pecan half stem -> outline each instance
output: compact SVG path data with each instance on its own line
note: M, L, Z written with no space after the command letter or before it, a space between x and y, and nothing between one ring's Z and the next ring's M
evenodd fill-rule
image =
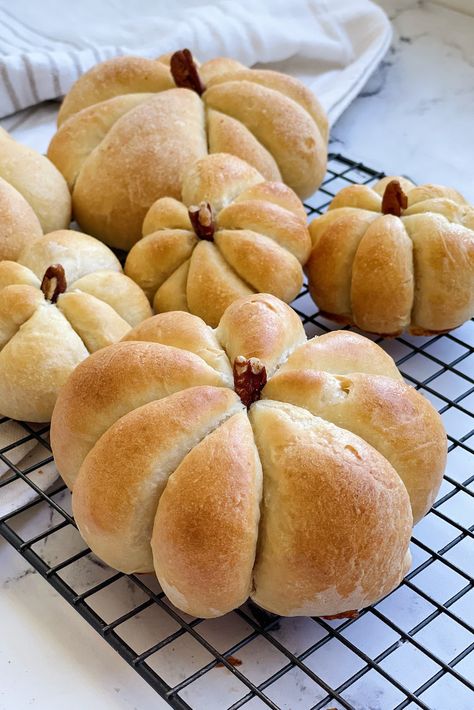
M191 223L197 238L209 241L213 241L216 226L215 223L214 212L210 203L202 201L199 205L194 205L189 207L188 212Z
M53 264L46 269L40 287L46 299L55 304L59 296L67 290L67 283L64 269L61 264Z
M260 398L260 394L267 381L266 369L263 363L257 358L246 358L243 356L238 356L234 361L233 369L234 381L234 388L236 393L240 398L243 404L248 408L256 401Z
M398 180L391 180L386 186L382 200L382 213L394 215L400 217L403 209L406 209L408 205L408 199Z
M170 62L170 70L177 87L182 88L187 88L194 91L200 96L205 92L205 86L202 81L192 55L189 49L184 49L175 52L171 57Z

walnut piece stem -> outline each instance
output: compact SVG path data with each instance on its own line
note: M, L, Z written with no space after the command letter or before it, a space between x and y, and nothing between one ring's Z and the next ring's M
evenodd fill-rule
M194 91L200 96L205 92L205 86L202 81L192 55L189 49L184 49L175 52L171 57L170 64L171 73L177 87L182 88L186 88Z
M56 303L59 296L67 290L67 283L64 269L61 264L53 264L46 269L40 287L46 299L52 303Z
M214 213L210 202L202 202L198 205L189 206L188 212L191 223L197 238L209 241L213 241L216 224L215 223Z
M398 180L392 180L387 185L384 192L382 200L382 214L389 214L400 217L403 209L406 209L408 205L408 199Z
M267 376L265 367L258 358L246 358L242 355L235 358L233 367L234 383L235 392L240 398L243 404L248 408L256 401L260 398L260 394L267 381Z

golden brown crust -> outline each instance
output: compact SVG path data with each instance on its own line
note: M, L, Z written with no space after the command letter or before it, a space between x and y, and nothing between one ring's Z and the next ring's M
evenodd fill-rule
M445 332L460 325L474 314L474 210L457 191L443 186L427 184L416 187L407 179L386 177L373 187L355 185L342 189L333 200L327 213L313 221L310 227L313 249L307 265L310 292L323 313L341 322L354 324L368 331L388 336L400 334L406 327L413 335ZM399 184L404 198L397 208L397 216L389 215L381 216L382 198L389 185Z
M114 343L121 339L130 329L129 324L108 304L89 294L77 292L71 292L60 295L57 302L58 308L68 321L73 330L77 333L90 353Z
M47 156L63 175L67 182L69 189L73 190L77 177L84 163L88 157L104 138L115 122L134 107L153 97L153 94L145 94L134 93L114 97L87 107L70 116L60 127L48 146Z
M413 243L414 268L416 288L411 319L411 328L415 330L432 331L443 331L455 328L474 314L474 231L460 225L448 222L443 216L425 213L404 218L404 224Z
M74 486L73 509L78 526L85 539L107 563L125 572L152 572L153 564L150 542L156 509L169 477L193 448L221 422L243 407L236 396L230 389L211 387L194 387L148 403L124 415L103 434L86 457ZM192 416L193 426L188 426Z
M215 235L214 241L226 261L242 279L246 281L256 292L264 292L271 293L286 302L292 301L299 293L303 284L303 273L299 262L295 256L268 237L246 229L220 229Z
M312 248L306 221L295 215L287 209L267 201L256 199L243 200L241 194L237 200L225 207L217 216L217 229L238 230L249 230L272 239L279 245L296 257L301 264L306 263Z
M207 109L207 125L209 152L213 154L225 153L233 155L245 161L252 166L267 180L281 180L281 174L273 155L264 147L244 124L232 117L212 109Z
M446 440L441 419L435 409L413 388L400 381L377 375L354 372L337 377L321 371L297 369L289 371L280 371L267 385L263 392L264 397L287 402L304 408L316 415L356 434L377 450L394 468L404 483L410 497L414 521L418 522L430 508L440 485L446 462Z
M219 153L211 155L192 164L183 176L182 193L182 201L187 206L196 205L203 201L208 201L217 212L248 188L256 184L263 182L263 178L257 170L239 158L227 154Z
M83 228L112 246L129 249L138 237L138 226L153 201L163 196L180 197L182 173L185 167L204 154L226 152L238 156L256 168L264 178L276 181L283 179L302 196L310 196L319 185L325 174L328 123L324 112L310 90L295 79L273 71L250 70L229 58L217 58L198 66L200 79L209 87L202 97L188 89L177 89L170 71L171 54L167 54L156 60L133 57L120 57L103 62L81 76L65 98L58 117L59 129L49 148L49 156L65 175L73 192L74 213ZM191 94L194 108L175 98L182 92Z
M313 338L296 348L281 368L279 372L293 370L306 369L331 373L338 375L355 372L361 372L374 375L381 375L398 380L403 379L393 359L380 347L372 341L359 334L347 331L333 331L318 337Z
M188 274L186 293L189 310L200 317L212 327L216 327L227 308L237 299L251 294L252 290L235 272L228 264L214 244L206 241L200 241L192 254Z
M110 306L131 326L135 326L152 315L149 302L142 290L136 286L135 282L125 275L119 272L109 271L97 271L86 275L71 284L70 289L81 291L97 298Z
M73 194L74 215L84 230L99 237L111 246L128 250L140 237L143 220L148 210L155 200L164 195L179 198L181 194L181 176L185 168L207 153L203 106L197 94L185 89L173 89L156 95L150 100L134 108L116 121L106 136L85 162L77 179Z
M154 202L148 211L143 222L142 231L143 237L162 229L192 230L192 226L189 217L187 208L183 203L173 198L163 197Z
M217 338L225 350L231 363L240 355L246 358L256 357L265 365L268 377L271 377L278 365L285 361L295 348L306 341L304 329L298 316L291 308L270 294L256 294L236 300L226 311L222 318L216 331Z
M351 317L351 278L353 261L361 240L368 227L377 215L365 210L351 211L344 209L343 214L339 214L339 210L327 213L322 217L320 223L317 219L310 224L310 231L314 246L306 266L309 279L309 289L314 300L323 311L336 314L346 319Z
M308 89L303 83L288 75L270 70L261 70L242 68L237 68L233 71L231 70L213 77L212 80L207 82L208 86L214 86L225 82L234 81L249 81L257 84L277 91L291 99L305 109L314 120L319 129L322 137L327 143L329 130L328 121L327 117L321 105L311 90Z
M247 415L242 412L235 415L210 434L187 455L172 475L159 502L151 541L155 569L161 585L171 601L184 611L196 616L208 618L222 615L241 605L248 598L252 585L252 576L258 532L262 480L261 467Z
M188 259L164 282L156 292L153 301L153 308L156 313L172 311L180 311L189 312L187 297L187 284L191 259Z
M408 495L399 477L387 461L360 438L297 407L267 400L253 404L250 417L263 469L264 483L264 498L252 597L258 604L275 613L285 615L324 615L362 608L374 602L397 585L408 569L410 556L408 550L412 521Z
M137 283L151 300L158 289L183 263L189 259L198 241L193 232L185 230L171 229L163 229L146 236L138 241L128 254L124 267L125 273Z
M306 111L293 100L277 91L246 80L241 80L212 85L205 93L203 98L207 106L231 116L245 125L274 157L276 161L284 182L292 188L302 198L311 196L324 177L326 166L326 145L314 121ZM269 124L268 117L268 105L272 106L273 118Z
M51 440L57 467L68 486L72 488L79 469L86 455L102 434L116 421L126 413L146 403L166 396L175 392L199 385L219 386L224 384L223 378L196 355L170 347L148 342L122 342L98 351L91 356L74 371L60 394L51 423Z
M16 260L22 250L29 242L42 235L42 228L36 215L31 207L21 194L6 181L0 177L0 260Z
M412 243L402 222L392 215L385 215L370 223L359 243L353 262L350 298L354 322L361 328L370 332L379 332L385 334L398 335L409 325L414 294L413 253ZM377 298L373 299L373 294L377 294Z
M169 69L163 63L156 60L126 56L107 60L93 67L76 81L66 96L61 106L58 116L58 126L62 125L70 116L87 107L118 95L133 93L152 93L159 92L172 88L174 84Z
M203 359L205 363L223 375L228 385L232 386L233 382L232 375L232 369L225 353L220 345L214 332L200 317L183 312L173 312L169 313L162 313L146 320L129 332L122 340L129 340L154 342L175 347L195 354Z
M0 128L0 178L2 178L21 194L36 214L44 233L68 227L71 217L71 199L67 185L63 177L56 167L44 156L32 149L15 141L4 129Z

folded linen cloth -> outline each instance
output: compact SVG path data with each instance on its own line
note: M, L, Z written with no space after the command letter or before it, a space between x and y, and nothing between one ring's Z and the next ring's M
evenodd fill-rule
M199 0L187 0L178 3L173 0L137 0L131 3L126 0L83 0L79 3L66 3L62 0L43 0L40 4L27 0L0 0L0 117L10 115L22 109L65 94L79 75L99 61L118 55L131 54L154 57L177 48L187 47L202 61L217 56L230 56L249 66L258 65L287 72L305 81L321 100L332 124L357 94L388 48L391 36L390 22L381 9L369 0L222 0L204 3Z

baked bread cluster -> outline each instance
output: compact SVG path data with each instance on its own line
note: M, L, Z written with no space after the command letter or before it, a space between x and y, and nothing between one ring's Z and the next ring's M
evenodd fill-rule
M160 197L181 198L181 180L185 169L208 153L226 152L238 156L256 168L267 180L284 182L301 197L308 197L318 188L325 174L328 126L325 114L312 92L297 80L278 72L250 69L229 58L214 59L198 66L187 49L154 60L135 57L120 57L98 64L78 79L65 98L58 116L58 131L49 145L48 156L64 175L72 192L74 215L83 229L112 246L127 250L140 238L143 219L150 206Z
M155 572L169 599L183 611L202 617L220 616L252 597L261 607L281 615L334 615L365 607L394 589L410 566L409 542L412 525L430 508L439 487L446 459L446 438L438 412L415 389L405 384L393 361L379 346L359 335L342 330L307 340L300 319L291 308L270 294L256 294L237 300L227 309L215 331L189 312L170 312L151 317L128 333L121 342L95 353L77 367L61 391L52 419L51 439L56 465L73 493L73 513L84 539L105 562L125 572Z
M134 326L152 314L149 303L141 289L123 273L119 261L104 244L87 235L67 230L59 230L38 238L25 247L16 262L5 260L0 262L0 414L14 419L41 422L49 422L59 390L75 367L91 353L120 339Z
M55 166L46 158L30 148L15 141L4 129L0 128L0 259L16 260L24 247L44 232L48 232L68 227L71 216L71 199L66 182Z
M340 323L356 325L365 331L392 336L398 335L406 329L415 335L428 335L446 332L457 327L474 315L474 209L455 189L429 184L416 186L403 177L385 177L372 188L364 185L355 185L344 188L334 198L327 212L313 221L310 227L313 248L307 267L311 295L324 314Z
M255 168L233 155L216 153L197 161L184 174L182 182L182 201L167 197L161 198L152 205L145 218L143 226L143 238L132 247L125 264L125 272L141 286L152 302L156 312L179 310L191 312L215 328L227 307L238 298L256 292L268 292L289 303L297 296L303 284L303 265L308 259L311 243L303 205L292 190L280 182L267 182Z

